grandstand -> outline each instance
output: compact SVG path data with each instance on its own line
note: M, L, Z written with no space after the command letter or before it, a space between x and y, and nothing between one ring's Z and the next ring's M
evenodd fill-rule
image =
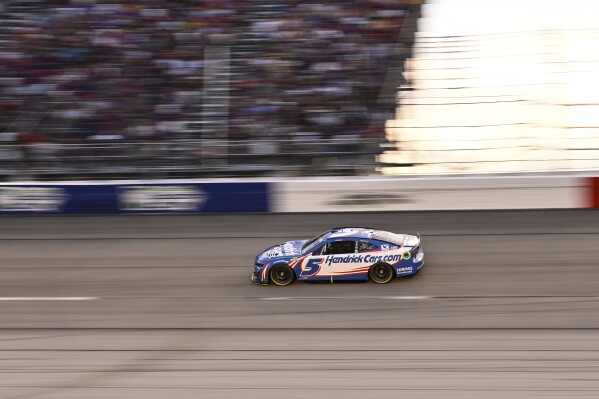
M0 14L0 179L154 178L253 175L358 174L372 172L384 138L384 126L395 110L396 89L402 78L403 63L409 54L420 2L402 0L306 1L243 0L162 2L153 0L131 2L91 0L4 0Z

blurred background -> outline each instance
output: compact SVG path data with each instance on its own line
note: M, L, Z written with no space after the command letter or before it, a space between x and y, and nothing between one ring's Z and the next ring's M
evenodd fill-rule
M274 165L278 174L350 174L374 172L375 159L386 141L385 122L394 118L397 87L402 83L405 58L410 57L421 1L287 1L283 2L224 0L162 2L158 1L15 1L3 1L0 37L0 118L2 175L6 179L19 179L27 172L35 179L272 175Z
M599 56L594 2L576 0L566 7L555 1L496 2L490 4L467 0L435 1L423 6L419 0L373 0L336 2L300 1L203 1L155 2L7 0L0 3L0 176L4 180L55 180L117 178L168 178L179 177L404 174L589 170L597 167L597 71Z
M599 363L599 212L599 5L593 0L327 0L0 0L0 399L209 398L461 398L597 398ZM421 234L427 266L415 277L386 284L294 284L288 287L256 287L249 281L257 253L282 241L312 237L335 226L369 226L400 233Z

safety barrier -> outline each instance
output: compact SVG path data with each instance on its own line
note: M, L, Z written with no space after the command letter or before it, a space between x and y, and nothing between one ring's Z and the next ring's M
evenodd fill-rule
M599 208L599 177L593 177L595 178L591 178L590 189L591 207L595 208Z
M354 178L268 180L190 180L90 182L32 183L0 183L0 214L74 214L171 213L317 212L425 211L429 210L522 209L599 208L599 177L571 176L502 176L504 177Z
M502 209L537 209L582 208L589 206L588 184L589 178L585 177L559 176L527 176L517 177L459 177L403 178L306 180L283 182L277 184L273 199L276 211L285 212L416 211L435 210Z

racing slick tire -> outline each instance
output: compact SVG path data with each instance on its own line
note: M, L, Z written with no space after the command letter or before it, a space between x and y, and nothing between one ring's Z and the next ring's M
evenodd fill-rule
M395 277L394 270L389 264L385 263L377 263L370 267L368 275L371 281L378 284L385 284L390 282Z
M295 280L295 274L293 270L288 266L284 264L277 264L272 267L269 273L269 277L271 282L278 286L286 286L292 284Z

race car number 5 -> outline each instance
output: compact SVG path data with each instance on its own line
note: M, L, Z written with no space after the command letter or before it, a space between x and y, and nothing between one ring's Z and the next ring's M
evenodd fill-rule
M300 276L311 276L317 273L320 271L321 265L323 258L311 258L307 263L303 268L303 269L300 274Z

